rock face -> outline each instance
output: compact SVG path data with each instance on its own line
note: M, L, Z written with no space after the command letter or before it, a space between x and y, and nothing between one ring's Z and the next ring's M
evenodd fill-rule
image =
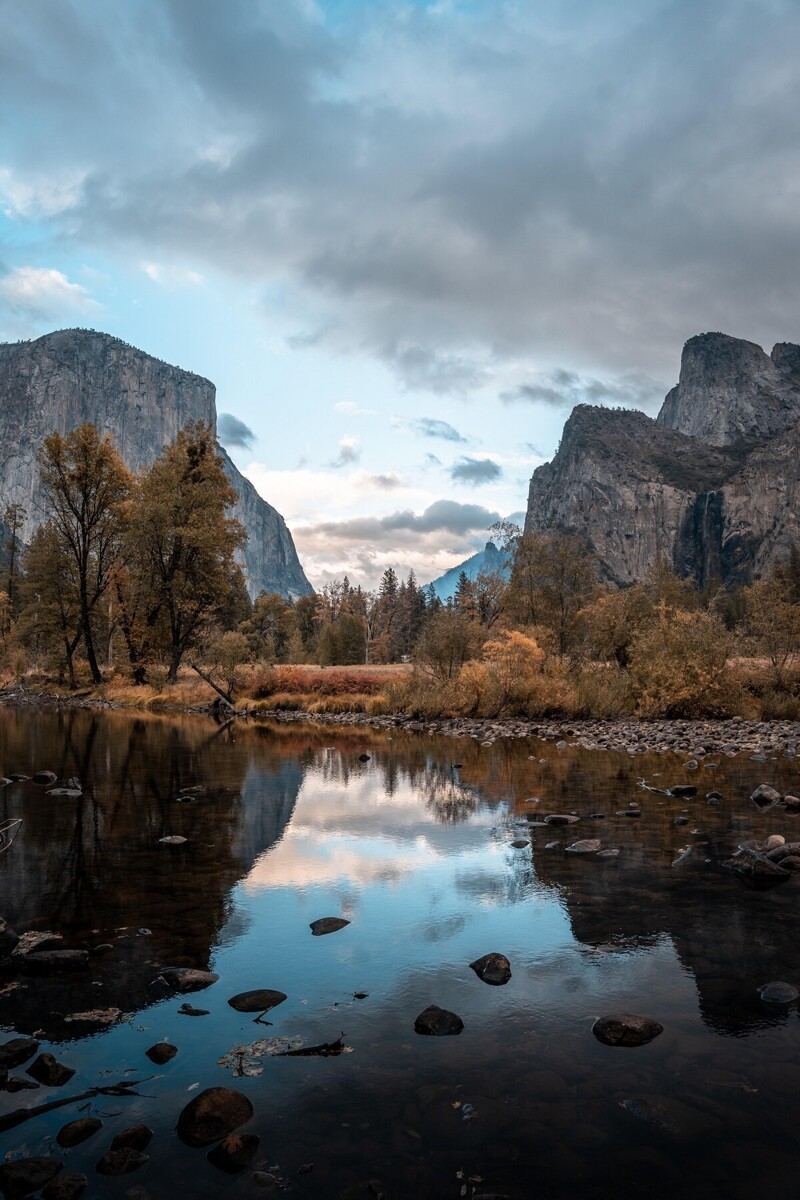
M780 343L769 356L753 344L719 334L705 334L691 339L684 348L679 384L668 395L656 421L642 413L585 406L575 408L565 426L559 450L552 461L535 470L531 480L525 532L561 529L580 533L600 560L603 578L622 586L641 580L656 561L664 560L702 586L714 579L743 584L765 573L773 562L787 557L791 544L800 538L797 503L800 485L800 346Z
M5 503L20 503L29 515L21 536L27 541L37 526L41 509L36 453L46 436L55 430L65 433L85 422L93 422L102 434L111 434L127 465L135 471L147 467L185 424L203 419L216 427L215 387L208 379L166 364L107 334L74 329L55 332L29 342L0 345L0 495ZM219 449L227 474L240 499L234 513L250 535L242 557L251 596L263 589L297 597L312 590L304 574L290 534L280 514L264 501L238 470L223 449Z

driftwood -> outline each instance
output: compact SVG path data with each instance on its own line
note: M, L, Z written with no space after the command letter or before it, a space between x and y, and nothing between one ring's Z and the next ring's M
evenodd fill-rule
M65 1106L98 1096L138 1096L140 1093L129 1090L148 1080L133 1080L112 1085L100 1086L88 1090L80 1094L62 1098L28 1108L16 1109L0 1118L0 1132L14 1128L35 1117Z
M277 1056L318 1056L323 1057L339 1055L343 1053L346 1048L344 1039L346 1034L341 1033L338 1039L332 1042L280 1052Z

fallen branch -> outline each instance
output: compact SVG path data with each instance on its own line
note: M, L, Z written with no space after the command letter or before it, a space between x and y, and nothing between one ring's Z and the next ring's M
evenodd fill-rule
M191 669L195 671L218 695L229 707L234 708L232 694L224 692L213 680L210 676L203 671L195 664L191 663Z

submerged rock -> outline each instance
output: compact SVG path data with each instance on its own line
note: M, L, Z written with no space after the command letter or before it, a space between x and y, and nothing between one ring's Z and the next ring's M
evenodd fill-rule
M62 1086L74 1076L75 1070L57 1062L53 1055L45 1052L39 1055L25 1072L32 1078L45 1086L54 1087Z
M254 1134L231 1134L210 1151L207 1156L208 1160L212 1165L229 1174L237 1174L248 1166L257 1152L260 1142L259 1136Z
M566 852L574 854L593 854L600 850L602 842L598 839L580 839L566 848Z
M213 972L191 968L178 967L174 968L164 968L159 973L160 977L172 988L181 993L187 993L205 989L218 981L219 975Z
M505 955L495 952L491 952L469 964L482 981L493 986L499 986L508 982L512 974L509 960Z
M153 1137L153 1131L146 1125L142 1123L130 1127L117 1134L113 1139L110 1147L111 1151L126 1149L141 1151L146 1149Z
M620 1108L644 1124L661 1132L670 1133L676 1131L676 1124L670 1117L666 1109L657 1102L640 1097L634 1097L620 1101Z
M97 1173L106 1176L116 1177L131 1173L139 1169L149 1161L149 1157L143 1153L133 1148L110 1149L97 1163L95 1169Z
M102 1121L96 1118L81 1118L70 1122L60 1128L56 1137L57 1144L64 1148L73 1148L88 1139L102 1127Z
M49 770L42 770L34 773L32 780L34 783L43 785L48 784L52 784L56 782L58 777L55 773Z
M0 1190L8 1200L14 1200L18 1197L27 1196L41 1188L56 1176L62 1169L63 1164L56 1158L48 1156L36 1156L3 1163L0 1167Z
M27 1061L39 1050L39 1042L29 1038L14 1038L0 1045L0 1068L13 1069Z
M29 975L53 975L65 972L79 970L89 966L89 954L87 950L72 949L37 950L19 956L18 969L21 973Z
M160 1042L155 1044L145 1051L146 1055L150 1061L157 1065L163 1065L172 1060L178 1052L177 1047L170 1043L166 1042Z
M675 785L666 790L671 797L693 797L697 795L698 789L696 786L690 785Z
M649 1018L631 1014L600 1016L591 1028L594 1036L605 1045L613 1046L636 1047L649 1043L663 1031L663 1025Z
M187 838L181 835L169 835L158 839L160 844L175 846L183 845L189 842Z
M547 825L570 825L578 822L580 818L573 814L560 814L559 813L546 815L543 822Z
M178 1010L178 1015L187 1015L193 1017L199 1017L205 1015L209 1015L209 1010L203 1010L195 1007L188 1003L183 1003Z
M781 795L773 786L762 784L751 794L750 799L754 803L761 809L765 809L770 808L780 803L781 799Z
M514 840L510 843L512 848L519 849L526 848L530 846L530 842L526 839L519 838Z
M188 1146L201 1147L225 1137L251 1118L254 1112L252 1103L246 1095L233 1089L222 1087L213 1087L202 1092L184 1107L178 1119L177 1130L179 1138Z
M256 989L238 994L228 1000L228 1004L238 1012L247 1013L262 1013L268 1011L282 1003L287 999L287 995L281 991L270 989Z
M787 1005L797 1000L800 993L797 988L786 982L777 981L768 983L759 989L760 1000L770 1004Z
M88 1178L80 1172L70 1171L61 1173L48 1184L41 1193L42 1200L80 1200L88 1185Z
M332 917L327 917L316 920L310 924L311 931L313 936L323 936L340 930L349 925L350 921L344 918Z
M431 1005L418 1015L414 1024L415 1031L419 1034L431 1036L444 1036L460 1034L464 1027L463 1022L458 1015L434 1005Z

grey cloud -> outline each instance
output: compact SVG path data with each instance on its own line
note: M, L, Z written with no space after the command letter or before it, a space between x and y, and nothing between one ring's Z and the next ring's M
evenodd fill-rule
M25 116L2 130L0 162L22 186L38 179L84 173L65 214L39 218L57 242L189 262L251 284L285 280L281 301L302 326L313 311L319 338L334 348L384 358L405 386L466 395L490 381L496 364L532 370L541 359L591 364L597 376L612 378L627 370L676 375L680 342L703 329L723 329L763 344L795 338L798 168L795 117L800 99L800 7L785 0L649 0L621 3L443 5L359 7L357 19L326 27L323 8L296 0L258 6L249 0L145 0L112 8L102 0L7 0L0 56L0 104ZM558 381L531 380L544 403L562 403Z
M444 420L429 418L421 418L411 422L412 427L424 437L435 438L460 443L466 443L467 439L453 426Z
M402 485L402 481L399 476L392 474L375 474L368 477L367 482L380 490L387 491L396 489Z
M416 514L411 510L402 510L384 517L357 517L335 522L322 522L311 527L305 527L303 533L307 537L309 532L343 540L368 540L375 543L385 543L396 539L396 535L436 534L442 532L462 537L475 531L486 530L499 519L499 514L476 504L463 504L449 500L440 500L433 503L420 514Z
M357 442L353 439L343 438L339 444L339 453L330 465L335 468L341 468L350 465L354 465L360 460L361 452Z
M651 411L660 407L665 391L665 385L640 372L630 372L605 381L581 375L574 371L560 368L547 373L540 373L530 380L501 393L501 398L506 404L521 401L542 403L548 406L567 409L579 404L602 405L632 407Z
M501 467L489 458L480 460L468 456L464 456L451 466L450 475L454 481L466 483L475 486L495 481L501 478L503 473Z
M231 413L220 413L217 422L217 432L219 440L224 446L250 449L256 439L254 432L241 420Z

